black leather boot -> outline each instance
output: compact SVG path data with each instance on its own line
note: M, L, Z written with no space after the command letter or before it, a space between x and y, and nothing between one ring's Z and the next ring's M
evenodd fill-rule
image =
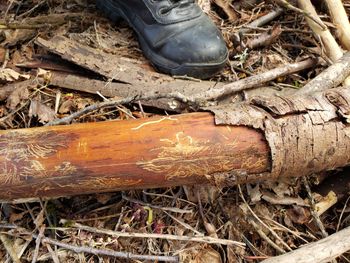
M121 18L127 21L132 27L138 35L140 45L143 50L145 55L159 71L173 75L185 75L193 77L205 79L219 72L224 66L228 56L228 52L224 41L221 34L214 24L193 0L97 0L97 5L113 22L117 22Z

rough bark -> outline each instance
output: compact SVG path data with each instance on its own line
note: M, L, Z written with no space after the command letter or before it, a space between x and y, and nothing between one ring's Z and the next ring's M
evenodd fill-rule
M70 75L54 72L52 72L49 84L58 87L77 90L96 94L98 90L103 95L107 97L143 97L149 94L181 94L186 98L191 101L216 100L239 92L245 90L256 88L265 83L280 77L295 73L314 66L318 64L319 60L310 58L303 61L287 65L267 71L258 75L251 76L225 85L221 83L216 85L212 82L207 81L199 82L174 80L176 81L160 85L154 85L146 90L138 85L134 85L122 83L106 82L86 78L74 75ZM143 101L144 104L157 107L162 109L171 110L179 112L187 108L188 105L175 99L162 99L147 101ZM344 71L343 66L340 62L340 69L337 71L331 70L335 73ZM336 81L332 81L327 79L327 81L336 84ZM344 69L350 71L350 66Z
M227 106L208 109L216 114L216 124L221 124L242 125L255 128L263 131L268 142L271 150L272 165L271 176L277 179L282 176L303 176L322 171L347 166L350 162L350 127L349 123L350 103L350 89L334 89L320 93L304 96L284 97L280 96L270 97L255 97L248 103L243 103L232 106L231 110Z
M182 94L185 96L192 96L196 94L200 94L205 92L209 89L214 89L222 87L223 85L219 83L204 81L199 82L193 81L176 80L172 82L168 82L158 86L151 83L143 85L142 84L132 85L127 83L113 82L107 82L99 80L91 79L84 77L62 73L52 72L49 84L50 85L62 88L70 89L95 94L99 92L104 96L108 98L113 97L119 97L123 98L134 97L142 97L146 94L152 93L161 95L162 94L169 94L175 92ZM161 98L161 99L142 101L142 104L170 111L181 112L187 109L188 105L175 99Z
M106 53L96 49L86 46L62 36L57 36L49 40L38 38L36 43L65 60L73 63L87 70L108 78L108 82L104 82L72 75L64 75L53 72L50 84L65 88L72 87L83 86L80 84L76 86L76 83L84 81L85 87L88 91L94 91L92 85L96 84L96 88L102 86L106 96L110 95L123 97L138 96L149 93L160 94L164 94L172 92L177 92L189 96L196 94L201 94L209 90L214 90L225 85L214 81L191 81L175 78L149 70L144 70L150 66L140 64L136 61L132 61L115 55ZM147 105L159 107L163 109L181 112L185 107L185 105L175 100L167 99L161 99L151 102L146 102ZM113 91L118 90L118 92Z
M36 43L51 52L61 57L65 60L73 63L107 78L111 81L114 80L124 83L136 86L142 90L146 90L155 86L164 86L171 85L171 88L178 86L183 86L186 88L192 88L187 86L189 86L201 83L202 88L211 88L217 84L216 82L203 81L193 82L186 81L179 79L175 79L169 76L145 69L149 68L149 65L145 65L141 64L137 61L119 57L115 55L104 52L79 43L62 36L57 36L49 40L45 40L41 38L36 39Z
M219 83L211 81L192 81L177 79L151 71L145 70L144 66L116 56L102 52L63 37L59 36L49 40L37 39L37 44L58 55L63 59L106 77L111 81L104 84L101 81L89 79L84 79L78 76L66 75L63 76L53 72L51 80L51 84L61 87L76 87L83 86L78 82L85 82L86 90L95 90L87 87L94 85L98 87L104 86L102 90L109 94L118 90L118 96L124 97L137 96L143 96L150 93L159 94L180 93L189 100L195 102L207 100L215 100L241 91L258 87L265 83L280 77L292 74L315 66L319 63L318 59L309 58L309 59L270 70L258 75L250 77L227 84ZM174 99L161 99L154 102L147 102L147 104L165 109L179 112L185 108L185 105ZM119 82L111 82L116 79Z

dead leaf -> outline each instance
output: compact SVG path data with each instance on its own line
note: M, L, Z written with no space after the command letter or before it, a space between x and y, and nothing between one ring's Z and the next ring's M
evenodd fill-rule
M69 99L69 100L64 101L61 105L58 111L61 114L65 114L70 113L75 107L76 109L76 106L73 100Z
M37 229L41 228L43 226L45 219L45 211L46 210L42 209L41 210L37 216L34 221L34 223Z
M38 68L37 73L37 77L39 77L43 79L47 82L51 79L51 72L47 70L41 69L43 68Z
M77 109L80 110L85 108L90 105L94 104L94 101L92 99L88 98L77 98L79 99L75 100L75 104Z
M249 184L247 184L247 189L248 195L249 195L251 200L250 200L252 204L254 204L260 201L261 199L262 194L260 190L260 185L258 184L254 187L253 187Z
M212 247L206 245L202 247L199 246L195 247L190 248L192 249L185 250L180 253L180 262L189 263L221 263L222 261L220 254L220 253L213 249Z
M207 262L214 263L221 263L222 261L220 254L217 251L210 247L208 247L200 251L193 262L194 263L209 263Z
M303 199L298 196L297 197L281 196L276 195L269 191L265 190L263 190L262 193L262 199L271 204L278 205L276 204L283 205L292 205L305 206L309 206L309 204L303 200Z
M11 213L9 220L10 223L15 223L20 220L22 220L25 214L27 214L27 211L23 211L25 212L17 213Z
M110 202L111 198L111 194L97 194L96 196L97 202L103 205L106 205L109 200Z
M13 82L22 79L23 81L23 79L27 80L30 79L30 75L21 74L11 69L7 68L3 69L0 69L0 82L6 83L7 82Z
M220 190L218 187L210 185L202 185L196 186L184 186L184 190L187 198L189 201L197 203L198 200L197 195L197 191L199 194L199 196L202 203L210 203L217 199L220 194Z
M15 86L15 88L12 92L7 99L6 107L9 109L14 110L15 110L18 105L24 100L27 100L29 97L29 92L27 86L28 83L25 81L26 82L18 83L19 84Z
M204 13L208 14L210 12L211 8L211 1L209 0L199 0L198 3L199 7L200 6Z
M311 214L308 208L306 208L299 206L293 206L293 208L287 210L287 214L293 223L302 224L303 224L307 223L310 219Z
M278 197L292 196L293 195L293 191L292 182L291 183L279 182L269 181L265 181L267 182L262 182L262 189L269 189L273 191Z
M29 111L29 115L30 117L37 116L40 122L44 124L48 122L53 121L56 117L54 110L39 101L40 100L34 99L36 100L31 100L31 103Z
M5 41L1 44L6 47L10 47L16 45L21 42L23 42L32 38L36 35L36 31L34 30L21 29L18 29L14 30L5 30Z

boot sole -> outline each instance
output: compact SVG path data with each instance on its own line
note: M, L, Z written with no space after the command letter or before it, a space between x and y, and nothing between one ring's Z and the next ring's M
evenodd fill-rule
M186 75L192 77L202 79L206 79L214 75L222 70L226 64L227 58L220 62L216 63L205 63L195 64L189 63L179 64L173 61L171 61L161 56L152 50L144 39L142 35L133 25L129 19L124 13L122 9L112 0L97 0L96 3L97 7L113 22L116 23L124 19L133 29L137 34L141 49L143 50L145 56L153 65L158 71L177 76L182 76Z

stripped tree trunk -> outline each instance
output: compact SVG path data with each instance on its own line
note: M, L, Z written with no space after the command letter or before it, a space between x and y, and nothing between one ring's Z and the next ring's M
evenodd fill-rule
M35 197L55 197L86 193L101 192L135 188L149 188L179 185L204 183L208 181L207 176L215 173L242 170L252 174L264 172L269 170L269 150L261 132L244 127L215 126L213 116L209 113L197 113L193 114L129 121L119 121L20 130L14 131L2 131L0 137L0 199L13 199Z

